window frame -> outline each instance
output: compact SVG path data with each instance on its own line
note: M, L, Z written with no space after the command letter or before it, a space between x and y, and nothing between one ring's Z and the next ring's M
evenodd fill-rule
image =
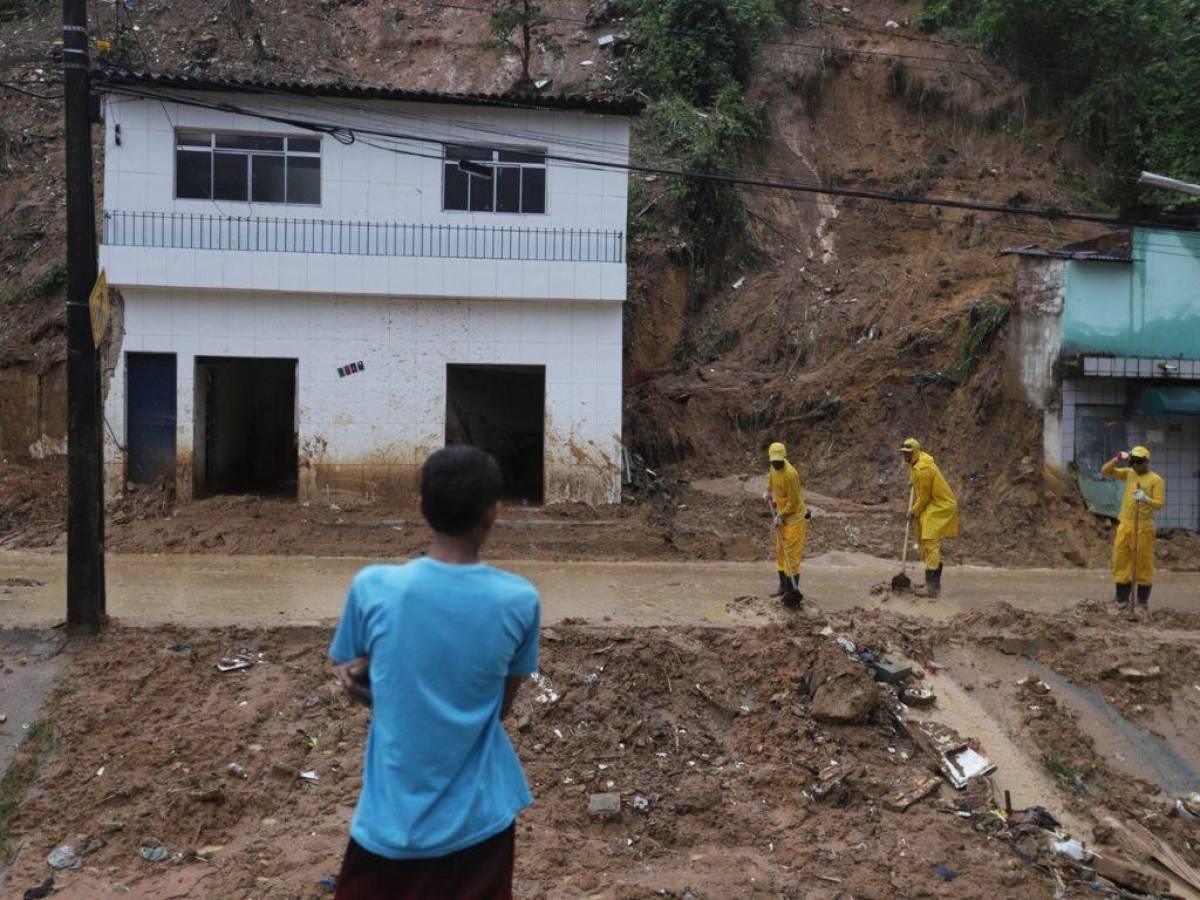
M278 206L300 206L314 208L321 207L324 196L322 139L320 135L274 134L179 127L174 130L173 176L173 200L184 201L258 204ZM209 160L209 194L208 198L179 196L179 156L180 152L208 154ZM283 200L253 200L253 161L256 156L278 158L283 162ZM288 200L288 161L293 158L314 159L318 161L317 202ZM245 176L246 194L243 199L217 199L216 162L218 154L227 157L243 157L247 172ZM281 140L281 150L218 147L218 139L228 140L240 138L249 139ZM291 141L317 142L316 151L291 149ZM207 146L195 142L203 135L209 140ZM187 135L194 143L186 144L180 142Z
M442 177L441 186L441 208L443 213L465 213L475 215L493 215L544 216L549 214L549 181L548 148L542 147L499 145L487 146L478 144L445 142L442 146L443 154L440 164ZM464 158L491 167L494 173L491 180L492 208L488 210L474 210L470 208L473 180L480 177L468 175L466 202L466 208L446 207L446 167L453 162ZM500 176L496 172L501 168L517 169L521 174L518 200L519 210L498 210ZM539 212L524 211L525 183L525 169L542 171L542 208ZM538 157L538 161L501 159L503 154L511 154ZM451 153L451 149L469 151L476 155L468 156ZM491 154L487 157L478 156L484 153Z

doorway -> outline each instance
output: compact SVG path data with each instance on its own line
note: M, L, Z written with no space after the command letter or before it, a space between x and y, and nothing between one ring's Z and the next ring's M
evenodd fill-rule
M126 417L127 427L126 479L134 484L152 484L161 479L172 487L175 482L177 406L176 383L176 355L169 353L131 353L126 353Z
M491 453L500 465L504 478L504 499L538 505L542 503L544 494L545 369L541 366L479 365L451 365L447 368L446 444L470 444Z
M195 392L194 495L198 497L227 493L249 493L296 496L298 478L296 414L296 360L219 357L197 357L195 364Z

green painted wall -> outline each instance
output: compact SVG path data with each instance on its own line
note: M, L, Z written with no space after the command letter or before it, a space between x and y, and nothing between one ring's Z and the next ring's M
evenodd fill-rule
M1131 265L1073 261L1067 264L1062 336L1063 350L1068 353L1089 352L1134 357L1200 357L1200 234L1148 229L1134 229Z

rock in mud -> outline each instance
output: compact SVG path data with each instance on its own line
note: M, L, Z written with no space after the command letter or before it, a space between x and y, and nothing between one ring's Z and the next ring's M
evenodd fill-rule
M848 657L835 643L822 647L810 672L811 711L814 718L822 722L838 724L860 723L868 719L879 704L880 696L872 677L864 665Z
M706 811L716 806L720 801L721 794L719 783L698 773L690 773L683 778L674 803L675 813L684 814Z
M619 793L594 793L589 796L588 803L588 812L593 815L601 815L605 814L616 813L620 811L621 801Z

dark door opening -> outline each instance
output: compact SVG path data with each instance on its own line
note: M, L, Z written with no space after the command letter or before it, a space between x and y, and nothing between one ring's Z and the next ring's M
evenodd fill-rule
M544 492L544 448L545 370L540 366L473 365L448 365L447 372L446 444L468 444L486 450L496 458L504 474L506 499L542 504Z
M176 355L167 353L126 353L126 409L127 435L126 479L137 484L151 484L160 479L173 486L175 478L177 406L176 383Z
M298 469L296 418L296 360L284 359L196 357L195 370L194 496L200 497L223 493L254 493L296 496Z

